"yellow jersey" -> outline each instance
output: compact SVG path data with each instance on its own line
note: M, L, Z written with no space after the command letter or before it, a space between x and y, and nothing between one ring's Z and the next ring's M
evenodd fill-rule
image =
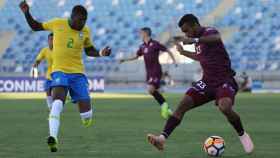
M57 18L44 23L43 24L43 28L50 31L54 33L53 40L53 59L52 72L60 71L66 73L84 73L84 65L82 59L82 55L84 48L87 48L93 46L91 39L90 29L86 26L80 31L75 30L71 28L68 19L64 18Z
M45 60L47 63L47 67L46 78L49 80L51 80L52 66L52 51L48 48L50 47L46 47L42 49L41 50L37 56L36 59L36 61L40 61Z

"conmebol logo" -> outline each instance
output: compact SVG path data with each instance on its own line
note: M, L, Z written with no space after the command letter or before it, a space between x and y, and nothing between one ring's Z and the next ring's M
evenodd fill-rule
M45 80L44 78L32 79L28 77L0 77L0 92L43 92L44 90L44 86ZM105 87L105 84L104 77L88 77L89 89L89 91L94 92L103 92Z

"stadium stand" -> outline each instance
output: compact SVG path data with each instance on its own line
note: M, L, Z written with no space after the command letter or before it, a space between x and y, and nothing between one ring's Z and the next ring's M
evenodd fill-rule
M216 26L220 29L226 40L226 46L230 53L234 68L238 71L278 71L280 68L280 27L278 9L280 6L280 0L213 0L209 1L203 0L133 0L129 1L125 0L99 0L95 1L91 0L62 0L42 1L30 0L28 1L32 6L31 12L40 20L44 21L54 17L68 17L73 6L79 2L87 7L89 12L88 24L91 28L95 46L100 47L106 45L110 45L114 52L111 57L103 59L94 59L85 57L86 70L90 73L98 73L117 78L119 73L123 73L131 72L131 76L135 76L135 72L140 75L144 74L140 61L135 64L127 64L120 66L117 61L118 57L123 56L128 56L136 50L140 42L138 35L138 28L145 26L152 26L155 37L166 43L170 37L178 32L176 28L176 23L179 17L186 13L191 12L199 16L205 24ZM46 46L47 33L34 33L30 30L18 8L18 1L1 0L0 19L1 38L0 53L0 72L9 73L17 72L22 73L29 72L30 67L37 53L42 47ZM176 71L179 75L182 68L185 71L183 63Z

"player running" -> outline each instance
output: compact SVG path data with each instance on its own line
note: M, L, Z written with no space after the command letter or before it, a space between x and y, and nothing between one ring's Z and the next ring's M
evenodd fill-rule
M176 110L173 114L167 121L162 133L158 136L152 134L148 134L148 141L159 150L163 150L165 142L174 130L180 123L185 113L208 102L215 100L219 109L225 116L231 125L233 126L237 133L246 153L252 153L254 148L253 143L249 135L245 132L239 116L233 109L234 102L238 87L234 78L235 74L231 67L231 62L230 60L219 33L215 28L201 26L197 17L191 14L185 14L180 20L178 24L182 31L186 37L175 37L177 49L181 54L196 61L200 62L203 72L203 76L201 80L196 83L193 87L189 89ZM181 42L188 44L195 44L196 53L187 52L179 43Z
M60 124L60 115L62 111L68 90L73 101L78 104L82 121L85 126L87 127L91 125L93 112L91 105L90 95L89 95L87 78L84 74L84 66L82 60L82 52L85 50L86 55L94 57L109 56L111 52L111 48L107 47L99 51L93 46L89 27L85 26L87 19L87 11L83 6L79 5L74 6L72 10L71 16L69 19L63 18L58 18L42 23L35 20L30 13L28 4L23 0L20 4L20 8L24 14L28 24L35 31L40 31L47 30L53 32L54 36L53 45L53 61L51 79L52 77L52 85L51 83L53 102L49 117L49 132L50 136L48 137L47 142L51 152L56 152L58 140L57 138Z
M161 108L161 116L165 119L167 119L172 113L171 109L170 109L168 104L165 99L159 91L160 87L160 83L162 74L162 69L159 60L160 51L165 52L167 52L172 59L176 65L176 61L173 55L165 46L161 44L157 41L151 38L152 32L150 28L146 27L145 27L140 30L140 35L142 38L143 42L137 52L135 56L127 59L121 59L120 62L121 63L129 61L136 60L141 56L144 56L145 65L146 69L146 81L148 85L148 90L149 94L153 96L156 101L160 104Z
M44 60L47 62L47 66L46 79L44 86L44 90L46 91L46 99L47 105L49 110L51 110L51 106L53 101L51 94L51 81L52 63L52 58L53 40L53 33L50 33L48 36L48 47L43 48L39 53L36 58L36 60L32 67L32 77L35 78L35 71L43 60Z

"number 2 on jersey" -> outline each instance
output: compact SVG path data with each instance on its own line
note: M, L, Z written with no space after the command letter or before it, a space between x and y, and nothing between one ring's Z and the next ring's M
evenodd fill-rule
M74 40L73 38L69 38L67 44L67 48L73 48Z

